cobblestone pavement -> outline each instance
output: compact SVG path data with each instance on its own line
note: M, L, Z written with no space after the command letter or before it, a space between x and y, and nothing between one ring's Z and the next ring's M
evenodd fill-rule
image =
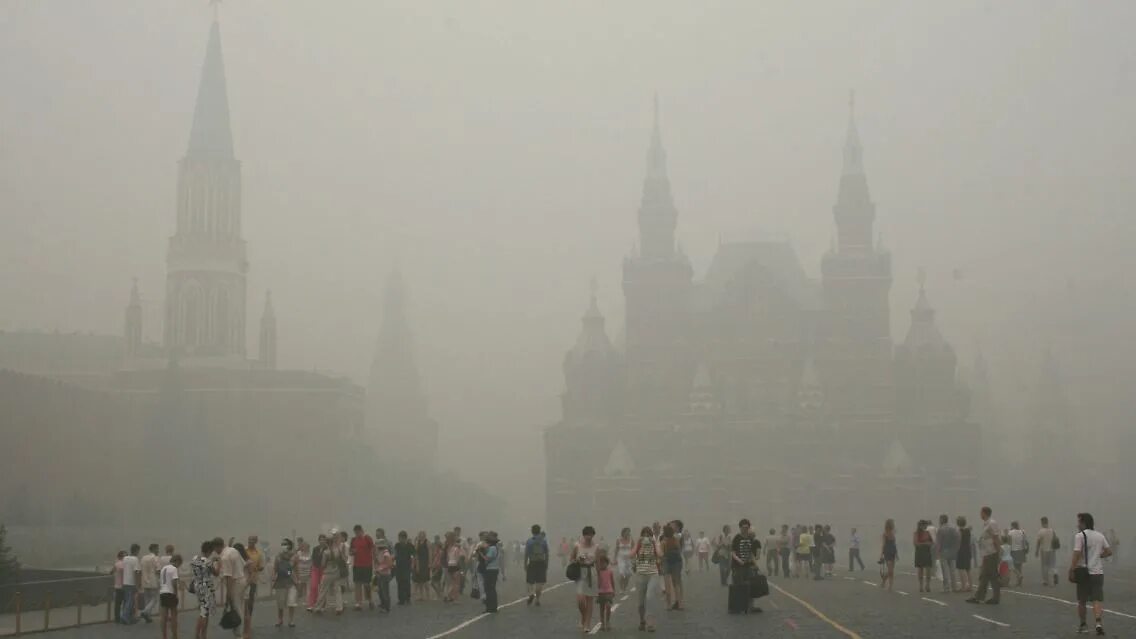
M914 576L906 571L898 575L895 591L889 593L878 588L878 573L870 570L853 573L839 571L834 578L818 582L802 579L771 578L772 595L758 601L763 613L739 616L726 614L726 590L719 585L715 572L695 573L687 577L687 610L656 612L657 637L697 638L722 637L870 638L1003 637L1053 638L1075 636L1076 622L1072 584L1044 588L1032 569L1024 586L1005 589L999 606L967 604L965 593L941 593L936 583L932 593L919 593ZM273 602L259 601L254 618L254 637L287 639L383 637L425 639L564 637L582 636L574 603L574 585L554 583L540 608L526 605L521 579L507 579L500 587L501 610L495 615L483 614L481 604L468 598L454 605L431 602L396 608L390 613L346 610L342 616L314 616L299 610L296 629L274 628L275 614ZM1106 629L1112 637L1136 637L1136 573L1116 571L1106 577ZM160 637L157 624L132 626L96 625L50 633L60 639ZM619 638L651 636L638 631L635 592L616 598L612 632L594 633ZM192 637L193 614L183 613L180 618L181 637ZM208 636L219 639L231 636L213 623Z

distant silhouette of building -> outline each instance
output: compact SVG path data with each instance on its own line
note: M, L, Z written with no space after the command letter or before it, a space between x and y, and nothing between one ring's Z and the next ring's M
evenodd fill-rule
M856 522L867 513L931 512L970 504L977 485L978 427L968 420L968 394L955 378L955 355L935 324L934 313L921 282L906 340L896 348L890 326L891 257L874 236L875 206L870 196L854 114L850 113L834 216L837 234L833 248L822 258L820 282L809 277L787 241L723 242L700 281L675 238L677 212L670 186L656 100L643 192L638 212L639 244L622 266L626 308L625 345L621 352L610 343L594 293L577 342L566 355L562 421L545 430L546 499L550 531L569 535L587 522L611 530L677 515L704 528L745 515L769 522L812 521Z

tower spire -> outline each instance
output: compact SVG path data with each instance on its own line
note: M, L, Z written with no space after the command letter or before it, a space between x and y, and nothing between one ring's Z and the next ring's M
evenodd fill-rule
M639 220L641 253L643 257L650 259L667 259L675 254L675 233L677 213L672 197L667 170L667 161L661 133L659 99L657 93L653 100L653 125L647 157L647 168L638 216Z
M260 323L259 352L259 359L263 368L271 370L277 368L277 343L276 318L272 301L271 290L267 290L265 298L265 303Z
M201 75L188 147L187 155L217 155L228 158L234 157L225 71L221 43L219 22L217 18L217 2L213 2L214 16L211 28Z
M125 313L124 336L127 354L133 356L139 353L142 341L142 312L137 278L134 277L130 294L129 302Z
M855 93L852 89L849 94L849 116L843 155L843 175L864 175L862 160L862 148L856 123L855 104Z

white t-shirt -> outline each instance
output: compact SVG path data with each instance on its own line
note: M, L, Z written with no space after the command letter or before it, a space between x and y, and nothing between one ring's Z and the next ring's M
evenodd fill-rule
M140 561L142 576L141 588L145 589L154 589L158 588L158 580L160 568L158 557L151 553L142 557Z
M231 577L240 582L246 579L244 568L245 562L236 548L231 547L227 547L222 550L220 557L220 575L222 578L227 577Z
M1026 533L1020 529L1011 529L1008 533L1010 544L1010 548L1012 552L1021 551L1025 549Z
M132 555L128 555L123 560L123 586L133 586L137 587L139 585L136 580L136 572L142 568L138 557Z
M160 594L177 594L175 586L175 582L178 578L178 571L176 567L172 565L166 565L161 569L160 576Z
M709 539L705 537L700 537L697 541L697 549L699 553L709 553L711 544Z
M1104 534L1093 530L1086 530L1075 534L1073 547L1074 553L1079 551L1083 553L1077 565L1085 565L1087 556L1088 571L1092 575L1103 575L1103 563L1101 555L1104 549L1111 548ZM1086 539L1088 543L1087 555L1083 552Z

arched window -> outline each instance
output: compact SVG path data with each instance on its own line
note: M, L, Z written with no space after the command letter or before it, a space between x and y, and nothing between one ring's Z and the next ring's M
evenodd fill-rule
M197 283L191 281L184 286L182 296L182 312L183 342L185 346L190 348L198 346L201 342L204 319L204 303L201 290Z

